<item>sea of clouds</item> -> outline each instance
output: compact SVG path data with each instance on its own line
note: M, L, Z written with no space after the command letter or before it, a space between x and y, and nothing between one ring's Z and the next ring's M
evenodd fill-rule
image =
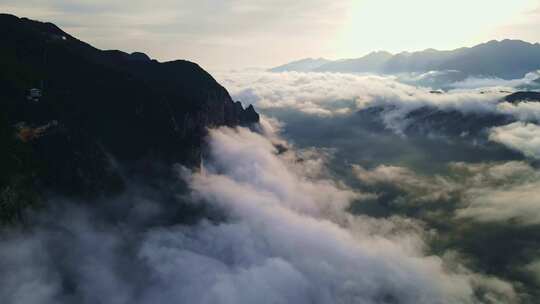
M384 108L382 119L387 128L401 134L411 124L407 114L419 109L428 108L444 111L456 111L464 114L491 115L507 116L511 119L525 123L540 121L540 102L523 102L516 104L504 101L504 97L521 89L540 88L540 72L531 72L522 79L511 80L471 77L461 81L448 83L446 92L431 87L418 85L415 81L403 81L402 76L360 75L340 73L288 72L276 73L250 70L252 71L236 71L218 74L218 78L230 91L233 97L247 104L252 104L264 111L293 111L323 117L347 116L369 108ZM529 157L531 152L526 152L527 147L514 143L508 147L526 153ZM499 134L506 131L511 132L512 127L493 130ZM496 141L505 145L506 141ZM416 77L426 77L421 75Z
M354 202L350 210L354 213L386 218L396 215L424 223L423 231L436 231L436 241L427 241L434 248L456 249L464 263L482 273L491 273L509 279L519 295L513 300L503 300L510 303L533 303L538 289L540 246L537 240L540 230L538 159L540 155L539 103L531 101L511 103L503 99L511 93L524 90L539 90L539 72L531 72L522 79L508 80L478 77L435 85L431 78L442 76L444 71L408 76L357 75L334 73L272 73L251 70L217 75L236 99L255 104L263 113L281 120L282 134L290 141L303 148L316 147L330 153L328 165L334 175L342 177L353 189L376 195L360 203ZM434 114L435 120L421 128L423 121L416 120ZM457 135L443 132L456 127L464 131ZM425 132L411 134L411 125ZM433 125L443 130L441 135L430 129ZM448 252L438 252L438 257L449 256ZM484 299L479 302L494 303L498 301Z
M271 73L256 71L223 73L217 77L236 99L253 104L264 114L259 128L223 128L208 130L208 152L200 169L174 168L178 179L168 187L177 190L167 197L134 182L123 196L91 203L77 202L55 197L49 199L48 208L28 214L28 225L4 230L0 245L0 298L3 303L304 303L441 303L532 303L540 280L540 248L537 243L540 221L540 176L535 161L539 156L537 114L540 109L534 102L512 104L500 100L534 77L512 82L470 80L442 93L388 76L317 73ZM484 142L474 138L449 139L408 137L402 122L412 112L426 106L444 111L510 116L513 122L487 129ZM356 117L357 112L376 107L386 107L381 118L382 131L371 125L375 121ZM179 211L180 216L198 209L191 220L179 220L172 215ZM504 260L496 251L505 249ZM491 258L504 266L493 266ZM517 153L499 152L503 148Z
M286 153L278 153L275 140L280 138L270 130L264 130L265 136L247 129L220 128L209 132L210 155L200 172L178 167L178 175L189 187L188 195L190 204L208 204L223 214L223 220L201 220L194 225L141 224L148 211L161 208L159 201L151 201L139 192L128 195L121 200L132 200L124 206L144 206L145 213L128 209L124 220L104 220L102 214L92 206L57 203L59 207L35 216L32 230L12 230L0 242L0 295L5 303L202 303L472 303L482 299L497 299L513 302L518 296L511 284L497 278L477 273L460 264L459 258L450 252L443 256L428 254L425 241L431 236L420 221L397 216L381 219L353 215L346 210L352 202L368 199L376 194L359 192L326 175L324 157L315 152L296 151L290 147Z

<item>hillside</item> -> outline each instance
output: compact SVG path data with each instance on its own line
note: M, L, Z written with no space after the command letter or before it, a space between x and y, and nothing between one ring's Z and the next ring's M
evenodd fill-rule
M234 102L227 91L197 64L181 60L161 63L141 53L128 54L120 51L102 51L71 36L54 25L3 14L0 18L0 87L0 144L3 148L0 161L6 166L0 177L0 217L11 218L19 206L28 204L28 194L54 193L67 196L92 197L117 193L123 188L125 173L147 176L174 163L180 163L191 167L198 166L204 146L204 137L208 127L248 125L258 122L259 117L252 106L244 109L240 102Z

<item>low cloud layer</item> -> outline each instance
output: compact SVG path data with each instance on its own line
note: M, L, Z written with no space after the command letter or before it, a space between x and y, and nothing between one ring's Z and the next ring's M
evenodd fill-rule
M180 168L179 173L191 189L187 202L196 206L207 206L223 216L216 220L204 220L192 226L179 225L147 224L158 219L164 203L135 194L101 206L113 207L120 203L124 214L112 221L105 219L98 207L79 205L62 205L36 217L34 228L29 231L11 231L0 243L0 295L5 303L176 303L180 300L199 303L468 303L499 301L516 301L518 296L511 285L504 281L470 271L451 255L427 256L425 240L428 236L421 222L396 216L385 219L355 216L345 211L351 202L369 198L371 194L361 193L327 177L317 151L289 151L279 155L272 140L247 130L223 128L209 132L210 156L200 173Z
M215 166L203 174L192 175L191 184L195 195L206 201L214 202L230 212L235 224L253 235L246 238L252 244L260 245L249 249L251 256L240 260L251 262L237 264L233 269L240 267L240 271L225 270L224 276L235 278L227 283L226 294L219 294L221 298L232 298L240 302L251 302L255 300L250 293L241 292L247 288L253 288L254 283L262 285L257 289L269 293L264 297L273 302L287 302L382 303L390 301L401 303L445 303L474 301L474 290L481 285L486 288L489 280L466 271L452 272L445 270L443 259L436 257L424 257L421 235L404 233L400 238L389 238L366 227L386 225L402 225L407 222L387 220L366 220L354 218L344 210L357 195L328 180L307 180L290 168L295 168L276 156L275 150L266 139L246 130L220 129L212 133L212 155ZM487 288L489 296L510 299L516 296L509 284L499 281L504 288ZM222 239L237 239L233 232ZM399 226L394 228L402 233L409 230ZM245 257L246 251L241 250L234 253ZM266 271L260 272L261 264Z
M50 208L29 217L32 229L11 229L0 242L0 297L7 303L176 303L180 300L198 303L441 303L519 303L528 297L534 297L534 282L524 288L521 280L508 275L510 268L533 277L537 273L538 253L527 248L512 248L505 260L496 254L498 243L535 244L535 229L540 223L539 201L540 175L534 165L537 125L518 122L491 129L488 143L466 136L458 136L460 141L413 136L407 137L396 134L405 115L422 106L456 110L462 113L502 113L523 121L534 121L532 103L509 104L499 102L502 94L498 88L477 90L461 89L442 94L402 83L392 78L338 74L262 73L232 73L224 82L236 97L247 103L254 103L265 113L278 113L283 122L263 116L258 133L243 128L210 130L208 139L209 151L200 172L178 167L178 182L170 188L186 189L167 196L135 185L122 197L92 204L51 199ZM381 122L387 129L376 127L371 115L351 115L374 105L384 105L389 109ZM519 158L497 150L506 146L523 153L530 159ZM286 134L291 141L284 140L278 132ZM389 212L373 212L374 206ZM493 153L489 144L497 146Z
M353 114L361 110L378 107L386 109L381 114L386 127L400 134L411 122L406 115L423 107L445 111L456 111L465 115L493 115L504 116L510 119L526 121L537 121L540 117L540 108L539 103L530 102L515 104L501 101L504 97L521 85L531 82L538 74L530 73L523 80L507 81L498 81L491 79L466 79L467 85L458 83L452 88L445 92L436 91L428 86L421 86L403 83L398 77L390 76L360 75L333 73L304 73L294 72L276 73L250 71L246 72L234 72L218 75L219 80L230 90L233 97L246 103L256 104L261 111L274 111L278 110L295 111L310 115L325 117L338 117Z
M489 139L507 146L522 153L526 156L535 159L540 159L540 126L530 123L517 122L505 126L492 128L490 131Z
M540 87L540 83L538 83L538 79L540 79L540 72L536 71L532 71L528 73L521 79L506 80L504 79L493 77L481 77L467 76L466 74L456 70L447 70L445 71L431 71L424 73L417 74L419 73L402 74L397 76L397 79L402 82L412 85L442 89L448 90L457 89L467 89L490 88L496 87L501 88L536 88Z
M370 170L357 165L353 165L353 171L356 177L363 183L376 189L382 189L388 193L392 191L398 191L392 197L391 203L398 207L413 208L419 205L429 208L429 204L438 204L453 203L454 217L459 218L465 218L481 222L505 222L511 220L517 225L535 225L540 224L540 213L538 209L540 192L540 175L535 168L524 162L519 162L473 164L455 163L449 165L450 174L430 176L419 174L410 169L402 167L381 165Z
M538 83L538 79L540 79L540 72L538 71L527 73L522 79L518 79L508 80L497 78L489 78L469 77L464 80L454 82L446 85L452 88L465 89L488 88L492 87L521 88L532 87L536 87L540 86Z
M236 98L246 103L253 103L262 109L271 108L287 108L317 115L333 115L350 113L370 106L381 105L401 105L409 109L418 108L422 106L431 105L443 108L458 108L467 111L480 112L493 111L496 103L504 94L494 89L479 95L480 90L472 91L458 90L452 91L447 94L432 94L430 88L417 87L399 82L394 76L358 75L334 73L303 73L295 72L279 73L257 72L238 72L224 75L220 79Z
M397 226L408 235L422 236L428 249L437 252L445 266L456 251L458 263L513 282L509 289L514 288L514 300L502 300L511 303L525 303L540 296L534 279L525 278L531 271L522 270L538 258L538 228L540 224L539 201L540 177L537 172L535 146L540 110L538 102L504 103L503 98L512 92L536 83L536 74L530 74L523 80L503 81L495 79L469 79L444 83L446 91L436 91L424 83L446 77L445 73L433 73L417 80L369 75L310 73L271 73L251 71L235 72L218 77L238 100L255 104L262 113L279 119L282 134L296 147L325 153L328 175L340 178L352 189L364 193L362 199L353 200L349 211L365 223L383 223L382 219L398 218L414 222L416 228ZM492 286L502 286L506 282L495 279ZM395 240L391 233L384 238ZM384 227L375 224L363 227Z

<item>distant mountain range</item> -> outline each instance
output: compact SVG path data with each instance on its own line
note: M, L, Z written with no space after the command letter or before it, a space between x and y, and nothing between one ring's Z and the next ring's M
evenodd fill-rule
M504 79L514 79L521 78L529 72L540 69L540 43L533 44L519 40L507 40L499 41L495 40L468 48L463 48L447 51L441 51L432 49L416 52L403 52L395 55L384 51L374 52L359 58L339 60L334 61L323 59L303 59L270 69L273 72L295 71L302 72L328 72L393 74L404 73L422 73L430 71L457 71L465 76L479 76L496 77Z
M332 63L333 61L322 58L316 58L318 59L310 58L305 59L297 60L281 66L274 68L270 70L274 72L297 71L312 71L317 69L324 65Z

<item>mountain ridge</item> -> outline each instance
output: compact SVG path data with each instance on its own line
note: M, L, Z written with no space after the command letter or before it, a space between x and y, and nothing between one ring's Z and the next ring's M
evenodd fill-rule
M520 40L505 39L500 41L493 40L471 47L464 47L452 50L442 50L428 49L421 51L392 54L384 51L372 52L362 57L332 61L307 69L300 69L293 65L289 66L287 64L280 66L278 71L323 72L372 73L390 74L403 73L420 73L438 70L454 70L462 72L467 76L481 76L496 77L504 79L511 79L522 78L526 73L540 69L540 43L530 43ZM275 72L276 68L269 70Z
M179 163L188 167L198 167L204 151L207 128L223 126L248 126L258 123L259 117L252 105L244 109L241 103L232 99L227 90L197 64L182 60L159 62L142 53L130 54L115 50L102 51L70 35L51 23L44 23L1 13L0 18L0 33L3 37L0 43L0 144L3 148L0 154L0 162L5 169L0 173L0 220L14 217L29 201L27 193L33 193L34 199L43 193L90 198L122 192L124 176L159 177L168 176L172 164Z

